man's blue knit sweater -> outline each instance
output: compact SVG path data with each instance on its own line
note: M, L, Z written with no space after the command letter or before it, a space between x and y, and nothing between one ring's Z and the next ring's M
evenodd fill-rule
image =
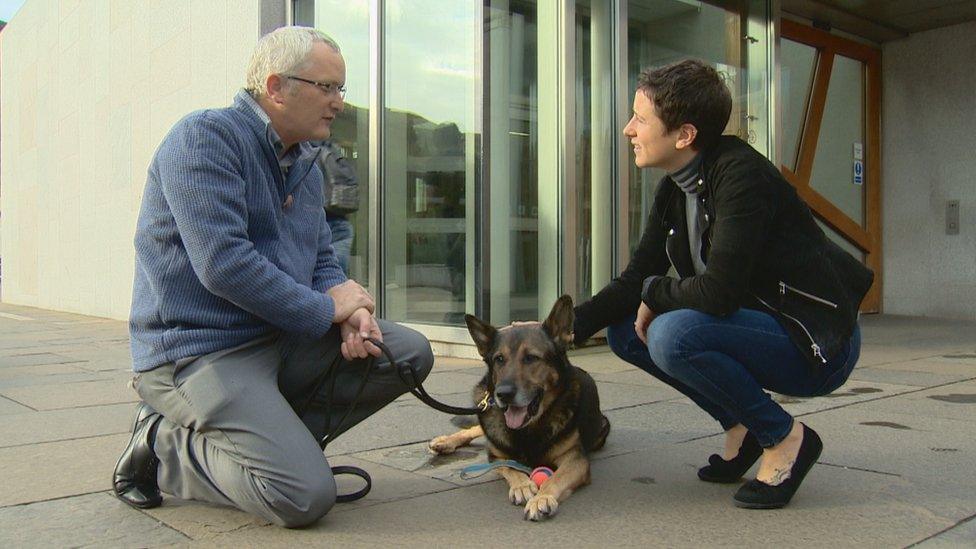
M324 291L346 280L331 248L331 235L323 209L321 172L314 165L314 153L306 143L298 144L303 153L284 176L269 138L270 126L253 111L240 92L232 107L194 112L178 122L162 142L150 166L135 238L136 260L130 327L133 368L139 373L163 364L236 346L277 329L319 338L331 328L336 304Z

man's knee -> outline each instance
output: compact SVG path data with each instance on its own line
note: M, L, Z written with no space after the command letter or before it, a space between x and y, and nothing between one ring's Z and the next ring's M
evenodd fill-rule
M434 362L434 358L431 346L429 340L418 332L419 339L415 340L415 345L417 356L412 365L418 376L421 380L426 379L432 369Z
M272 522L281 526L289 528L303 527L312 524L328 513L336 501L336 484L330 470L326 470L322 474L314 475L287 484L266 482L262 491L268 505Z
M397 324L396 334L396 348L390 349L398 363L407 362L420 382L426 379L432 368L434 362L434 358L430 343L426 337L415 330Z

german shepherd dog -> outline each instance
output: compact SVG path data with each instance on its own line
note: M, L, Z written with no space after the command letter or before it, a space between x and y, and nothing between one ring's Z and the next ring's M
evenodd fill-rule
M489 404L485 411L478 413L478 425L451 435L437 437L428 444L435 453L449 454L480 436L486 436L489 461L513 460L530 467L547 466L555 472L539 487L524 473L510 467L500 467L495 470L508 482L510 503L524 506L524 518L535 521L554 515L558 507L574 490L591 482L588 454L603 447L610 429L609 420L601 413L596 383L587 372L570 364L567 357L567 347L572 342L573 311L572 298L563 295L555 304L545 322L520 322L498 329L471 315L465 317L469 331L489 370L473 390L474 402Z

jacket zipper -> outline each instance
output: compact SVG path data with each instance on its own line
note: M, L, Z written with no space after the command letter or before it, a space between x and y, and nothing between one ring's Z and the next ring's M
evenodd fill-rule
M823 357L820 346L816 343L811 334L801 321L794 317L781 311L770 305L760 297L754 295L754 297L769 309L778 313L788 318L797 324L804 332L811 343L811 347L814 357L820 360L822 364L827 364L827 360Z
M832 302L788 285L784 282L780 281L779 284L780 294L785 295L787 290L800 295L811 300L831 307L835 309L839 306Z
M666 255L672 267L677 271L677 268L670 255L669 246L668 248L668 243L670 239L675 233L675 229L671 228L668 233L665 244L665 249Z

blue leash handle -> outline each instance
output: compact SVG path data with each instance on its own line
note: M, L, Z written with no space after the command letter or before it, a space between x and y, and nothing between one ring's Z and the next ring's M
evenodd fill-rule
M518 470L527 474L531 474L533 469L514 460L498 460L485 463L474 464L463 468L460 473L461 480L468 480L479 477L494 469L501 467L507 467Z

